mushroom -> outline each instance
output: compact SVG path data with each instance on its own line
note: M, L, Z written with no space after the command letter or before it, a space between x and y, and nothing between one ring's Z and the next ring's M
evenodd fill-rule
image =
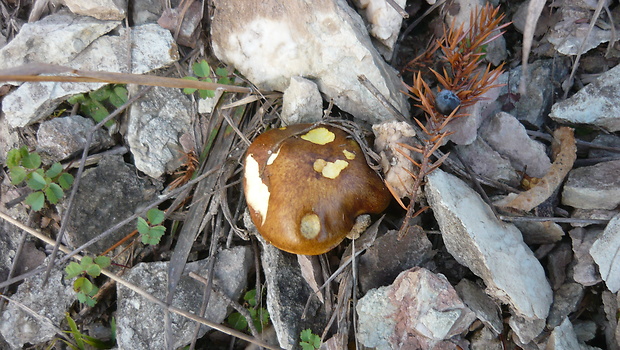
M299 124L268 131L257 137L248 149L245 159L244 178L244 189L250 215L260 234L277 248L294 254L315 255L325 253L339 244L351 231L359 230L356 224L362 214L383 212L392 198L379 176L368 165L359 144L344 131L328 125Z

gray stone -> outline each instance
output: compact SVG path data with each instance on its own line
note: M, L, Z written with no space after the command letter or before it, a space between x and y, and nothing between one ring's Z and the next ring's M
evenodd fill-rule
M601 127L611 132L620 131L620 64L604 73L593 82L585 87L568 99L554 104L549 115L555 121L561 123L588 124Z
M134 157L136 168L154 178L158 178L165 173L173 171L179 165L178 159L181 155L173 150L181 148L179 139L183 134L192 132L193 108L190 98L179 89L155 87L142 98L131 106L126 136L130 150Z
M297 76L291 77L289 85L284 92L283 96L281 117L286 125L290 125L304 123L312 123L320 121L323 115L323 101L317 86L313 81Z
M187 46L192 48L196 48L196 44L200 44L203 42L199 38L202 29L201 22L204 15L202 10L203 4L198 1L192 1L188 8L185 8L186 2L181 2L178 7L164 10L161 17L158 19L157 23L171 32L175 34L176 42L181 45Z
M305 318L302 317L306 303L313 291L303 277L298 261L295 255L281 251L265 241L262 237L257 236L263 247L261 257L262 264L267 286L267 308L281 347L285 349L296 349L298 345L300 332L305 329L312 329L313 333L320 334L328 321L324 306L316 297L312 297Z
M503 323L500 312L501 312L499 305L492 300L489 296L484 293L480 287L473 282L465 279L463 279L457 284L455 288L458 294L465 304L475 313L477 318L481 320L485 325L497 335L503 333Z
M374 123L384 120L394 119L392 112L388 109L358 81L358 75L364 75L402 114L407 115L407 107L402 91L402 81L398 78L395 70L387 64L373 46L361 17L351 9L345 0L324 0L308 2L298 0L282 2L276 0L250 3L243 0L229 1L214 1L214 14L211 30L213 50L219 59L233 66L260 89L285 91L292 76L311 77L327 100L333 98L336 106L358 118Z
M559 289L565 283L567 275L567 268L573 259L573 255L571 243L567 242L560 242L549 254L547 261L547 267L549 280L554 291Z
M494 331L486 327L484 327L479 330L474 332L470 339L471 343L470 350L505 350L501 340Z
M574 169L570 171L562 192L562 204L584 209L613 209L620 205L620 175L620 160L604 162L598 164Z
M159 0L132 0L132 8L133 8L131 13L133 21L135 25L140 25L150 23L156 23L162 14L163 10L162 6L162 2Z
M584 296L584 287L578 283L571 282L563 285L554 293L554 300L547 322L548 328L552 329L560 325L565 318L572 313L576 311Z
M419 265L430 258L432 254L432 247L431 243L423 231L417 232L411 232L399 238L399 231L395 230L390 230L385 234L377 238L371 247L359 258L358 265L358 277L362 293L374 288L391 284L398 275L403 271Z
M526 132L525 127L513 116L504 112L500 112L485 122L480 129L480 137L486 141L489 145L503 156L509 159L516 170L523 171L526 169L527 174L534 177L542 177L546 174L550 167L551 163L549 158L546 154L544 145L537 141L530 139Z
M444 276L440 274L435 274L423 268L415 267L401 273L396 279L392 285L371 290L362 298L358 301L356 309L358 316L357 338L363 345L381 350L386 349L424 349L441 348L450 344L448 340L465 331L474 320L475 316L459 298L456 292Z
M118 283L117 340L119 349L164 349L164 309ZM251 248L247 246L239 246L226 250L220 251L217 255L214 268L214 284L233 301L239 299L247 283L247 276L253 261ZM190 271L205 277L209 275L209 260L205 259L187 264L175 292L172 305L195 314L199 313L205 288L204 284L188 276ZM169 262L154 262L152 263L139 263L124 275L125 279L145 289L159 300L166 299ZM196 323L180 315L171 314L172 324L172 332L175 338L173 348L179 348L189 343L192 339ZM216 323L222 323L228 314L228 301L215 293L211 293L204 318ZM211 328L203 325L200 329L199 338Z
M92 43L95 39L117 27L121 23L117 21L103 21L88 17L83 17L64 12L60 12L48 16L36 22L24 24L14 39L0 50L0 70L35 62L64 65Z
M520 178L508 159L501 155L491 147L481 138L477 137L475 141L468 145L457 145L458 155L472 170L476 174L514 186L519 186ZM449 157L456 158L456 155L451 153Z
M503 103L502 110L510 113L522 122L535 127L540 127L545 121L553 103L554 85L559 86L568 73L568 67L559 60L539 60L528 65L528 77L525 94L519 94L519 89L522 73L522 66L518 66L503 74L498 78L498 83L507 85L502 87L499 99Z
M531 222L526 221L522 222L514 222L515 226L522 232L524 241L529 245L540 244L547 244L554 243L561 240L565 233L561 226L556 223L550 221L544 222Z
M576 228L568 232L572 241L574 256L574 266L572 266L572 279L584 286L592 286L602 281L600 276L598 273L593 259L589 252L597 236L600 232L600 230L596 229L587 230L583 228Z
M589 21L579 21L580 18L592 18L591 7L578 8L578 6L587 3L585 1L581 3L573 1L569 5L559 6L556 23L546 35L545 39L554 45L555 49L563 55L572 55L583 54L605 42L609 42L614 34L610 29L604 29L598 26L594 26L590 32ZM581 48L585 40L585 46Z
M37 131L37 151L50 157L52 161L60 161L82 152L91 129L95 124L91 118L85 118L78 115L52 119L42 123ZM114 143L111 137L104 130L100 128L94 134L91 144L90 150L95 151L111 147Z
M122 20L126 17L127 9L127 0L62 0L67 7L75 14L93 17L102 20Z
M593 141L592 139L592 143L601 146L610 147L614 147L620 150L620 137L616 135L612 134L600 133L602 134L597 135ZM620 157L620 152L616 151L616 152L608 150L601 149L595 148L591 148L588 153L588 158L616 157Z
M146 204L156 196L156 188L147 179L139 178L134 167L125 163L121 156L107 156L102 159L97 167L84 172L75 200L75 207L67 225L66 238L69 245L75 247L82 245L122 220L133 214L139 207ZM100 253L135 229L135 223L129 223L114 233L96 243L87 249L92 253Z
M499 111L499 103L495 101L498 99L501 88L498 86L489 90L484 94L478 97L481 99L472 106L460 110L461 113L467 114L467 117L459 118L450 122L443 130L452 133L445 139L452 141L458 145L467 145L473 143L479 134L479 129L484 122L492 115Z
M509 318L508 323L512 330L517 336L514 340L516 344L520 346L526 348L525 344L529 344L543 332L545 328L546 320L544 319L530 319L521 317L517 315L514 315Z
M614 293L620 290L620 257L617 255L620 250L620 215L616 215L607 225L603 232L598 236L590 249L590 254L598 266L602 278L606 283L608 289Z
M65 318L65 313L71 304L76 301L76 294L74 290L72 281L65 278L64 272L58 268L53 268L46 285L43 285L43 274L39 274L25 280L18 288L17 292L9 298L28 308L33 312L28 312L21 306L10 301L0 318L0 333L13 349L21 349L25 343L38 344L51 340L58 332L61 324ZM42 317L35 317L33 313Z
M552 292L542 267L532 252L524 242L520 232L514 225L498 221L492 211L479 195L458 178L437 169L427 179L426 194L442 233L442 237L447 249L459 263L468 267L474 273L483 279L487 288L487 294L509 305L514 315L522 317L527 321L535 322L547 318L552 299ZM544 328L544 321L538 333Z
M128 61L128 47L131 47L131 72L135 74L143 74L170 64L178 59L177 49L170 32L155 24L151 24L132 28L131 33L131 45L128 45L124 30L118 35L103 36L95 40L75 56L64 58L61 64L77 69L92 71L123 72L129 72ZM37 82L24 84L4 98L2 108L11 127L22 127L34 123L47 116L63 101L69 96L98 89L105 84L97 83Z
M559 326L553 329L547 343L546 350L577 350L582 349L582 345L579 342L576 335L572 324L568 317L566 317Z

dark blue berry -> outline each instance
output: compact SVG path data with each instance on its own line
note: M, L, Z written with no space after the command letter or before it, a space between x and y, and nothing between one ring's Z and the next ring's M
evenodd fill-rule
M454 111L460 104L461 102L457 95L453 92L449 90L441 90L436 96L435 102L435 106L438 111L444 115L448 115Z

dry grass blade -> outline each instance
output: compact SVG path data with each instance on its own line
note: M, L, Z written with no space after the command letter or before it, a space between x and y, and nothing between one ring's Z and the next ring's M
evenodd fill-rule
M212 90L221 89L228 92L249 93L259 92L263 94L267 94L272 93L267 91L256 91L249 87L245 87L176 78L124 73L120 73L89 71L84 71L62 66L45 64L30 64L22 66L3 70L0 70L0 81L13 82L11 81L28 82L87 82L98 83L131 84L166 87L173 88L191 88L207 90Z
M528 8L525 27L523 35L522 64L522 75L519 89L519 93L523 95L525 94L528 75L528 60L531 49L537 21L541 14L546 2L545 0L530 0Z

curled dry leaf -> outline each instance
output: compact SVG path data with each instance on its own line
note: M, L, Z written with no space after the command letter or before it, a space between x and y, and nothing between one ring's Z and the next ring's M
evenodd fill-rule
M574 136L573 129L568 127L560 127L554 133L554 138L560 147L554 147L555 159L546 175L532 188L518 195L511 201L504 206L524 211L530 211L550 197L566 176L571 169L576 158L576 144Z

